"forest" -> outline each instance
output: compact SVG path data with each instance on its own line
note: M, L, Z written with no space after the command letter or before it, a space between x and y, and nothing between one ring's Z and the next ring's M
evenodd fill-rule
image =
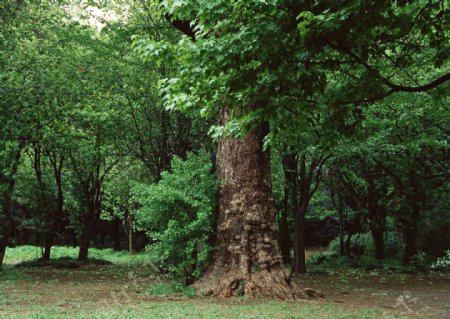
M55 0L0 0L0 318L266 318L270 319L335 318L450 318L450 312L450 31L449 0Z

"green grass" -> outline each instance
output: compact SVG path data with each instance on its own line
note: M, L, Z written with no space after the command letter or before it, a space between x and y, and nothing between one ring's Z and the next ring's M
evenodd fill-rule
M152 285L148 292L150 295L154 296L167 295L180 294L189 297L194 297L196 294L195 290L191 287L187 287L183 285L178 283L167 282L163 282L161 283L156 283Z
M301 300L291 303L266 300L251 300L247 298L238 298L223 300L195 297L193 289L170 281L154 272L153 268L145 263L155 259L151 254L145 253L131 255L126 252L117 252L110 249L90 249L90 259L109 261L108 265L93 263L81 266L75 269L52 267L33 267L33 262L40 257L40 248L29 246L8 249L6 257L7 266L0 272L0 318L9 319L45 319L68 318L79 319L90 318L99 319L132 318L173 319L206 318L311 319L412 319L416 316L400 316L396 312L365 303L359 304L350 297L341 296L331 297L321 300ZM314 283L315 277L319 281L325 280L329 286L324 288L327 295L327 289L339 291L343 288L351 292L351 288L363 288L358 294L365 293L369 298L375 293L382 291L372 286L373 282L382 281L384 275L378 270L370 271L327 264L320 264L310 274L311 278L310 283ZM53 252L54 262L73 262L79 250L71 247L54 247ZM403 276L410 279L412 275L392 274L386 278L386 283L391 283L394 277ZM30 267L15 267L16 264L28 262ZM336 304L335 299L345 300ZM300 283L304 281L306 278L299 278Z
M158 319L186 319L190 318L203 319L221 318L270 319L373 319L402 319L407 317L386 315L380 310L375 309L357 310L346 309L345 307L328 304L322 305L301 305L289 303L266 302L238 303L240 302L227 303L219 302L212 300L203 300L199 302L178 301L164 302L143 302L132 305L105 305L100 309L93 309L89 311L76 312L63 310L55 308L44 309L32 314L23 314L17 313L13 315L6 315L1 318L10 319L16 318L45 319L67 318L80 319L92 318L99 319L114 319L118 318L125 319L147 318Z
M116 251L112 249L105 249L89 248L89 259L96 260L104 260L113 264L126 266L147 264L155 259L148 253L139 253L131 254L126 251ZM36 261L42 257L42 252L40 247L32 246L20 246L13 248L7 248L4 264L18 264L28 262ZM56 260L59 259L63 260L66 259L76 259L78 254L78 248L76 248L65 246L56 246L52 248L51 258Z
M338 270L357 269L370 272L374 271L378 272L395 273L402 273L411 274L428 272L429 270L426 266L420 263L414 263L404 266L399 259L393 258L387 258L382 260L378 260L371 256L361 256L358 258L349 258L346 256L341 256L330 253L320 253L312 256L307 263L307 269L319 272L327 272L327 270L333 271Z

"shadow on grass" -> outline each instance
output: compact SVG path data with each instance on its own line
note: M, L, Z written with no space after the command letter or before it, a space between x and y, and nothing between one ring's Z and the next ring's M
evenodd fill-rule
M74 269L79 268L83 266L90 265L112 265L112 263L108 261L100 259L90 259L86 261L80 261L76 259L69 257L62 257L57 259L53 259L49 261L45 261L41 259L36 260L32 261L25 261L15 265L15 267L22 268L30 268L45 267L49 267L59 269Z

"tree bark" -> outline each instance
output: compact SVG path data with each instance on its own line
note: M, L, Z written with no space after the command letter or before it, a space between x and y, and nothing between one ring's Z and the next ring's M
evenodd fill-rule
M1 193L1 212L4 216L0 215L1 226L0 231L0 267L2 266L5 253L10 239L13 235L16 227L13 216L12 203L12 194L15 184L15 179L8 179L7 184L7 189ZM7 179L7 178L2 176L2 179Z
M80 243L78 258L79 261L87 261L88 259L88 253L92 235L91 226L87 225L81 234Z
M308 205L307 203L303 202L295 213L295 221L294 244L294 263L293 272L296 274L302 274L306 273L305 243L305 217Z
M114 218L112 225L112 230L111 235L113 242L113 249L117 251L121 250L121 242L120 233L121 221L117 218L118 217Z
M78 257L78 260L83 261L87 261L88 257L88 252L90 245L92 239L94 234L94 230L96 227L98 221L99 215L98 216L99 211L97 211L97 208L92 202L88 214L84 217L83 229L80 238L80 245Z
M251 297L262 296L280 299L294 299L294 293L289 274L283 263L277 239L275 219L275 206L272 194L272 186L270 174L270 155L268 150L263 150L263 139L268 132L268 124L262 124L252 130L243 139L221 139L218 144L217 167L221 183L219 194L217 225L217 248L213 256L211 265L201 279L194 284L199 293L222 297L229 297L242 294ZM225 124L230 118L229 110L222 110L220 116L220 123Z
M409 263L414 256L417 255L418 250L417 248L418 228L418 224L420 217L420 208L418 204L413 204L410 214L404 213L405 216L402 229L404 246L404 250L402 263L405 265Z
M374 240L375 248L375 258L380 260L385 258L384 245L385 220L387 215L387 209L378 203L384 194L386 196L387 186L383 192L384 187L379 189L376 188L373 175L370 174L365 177L368 183L367 192L367 198L368 216L369 226L372 236Z
M88 257L89 243L91 241L84 236L83 240L80 241L80 246L79 250L78 259L80 261L87 261Z
M284 207L281 216L279 231L280 241L280 248L284 263L287 263L291 261L291 249L292 245L289 234L288 217L289 211L294 212L296 211L297 199L297 190L296 167L296 155L291 152L283 156L283 166L285 178L284 201Z
M383 233L385 233L381 231L376 227L371 227L371 233L374 240L375 248L375 258L381 260L385 258L384 242Z
M345 252L347 256L347 257L351 257L351 242L352 234L350 231L347 236L347 239L345 241Z
M64 156L60 156L58 163L55 158L51 158L51 162L53 167L54 173L55 182L57 190L56 204L56 208L52 225L50 232L47 235L45 242L44 252L43 256L43 260L50 260L51 254L51 249L54 243L55 237L57 232L60 227L63 213L64 203L64 197L62 187L62 171L64 160Z
M128 229L128 249L130 254L133 254L133 217L130 211L129 210L127 215Z
M345 248L344 233L345 225L343 210L342 208L339 208L339 238L340 252L340 256L344 256L345 254Z
M284 263L289 263L291 260L291 253L290 255L291 246L289 233L288 218L289 210L288 197L289 199L288 192L289 190L285 186L285 192L284 197L283 206L280 212L278 229L279 227L279 240L280 250Z
M3 240L0 240L0 269L1 269L3 264L4 258L6 252L7 242L4 238Z

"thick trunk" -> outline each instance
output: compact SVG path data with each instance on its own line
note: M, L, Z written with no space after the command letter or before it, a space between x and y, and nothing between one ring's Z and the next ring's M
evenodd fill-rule
M217 225L217 249L214 253L212 263L202 278L194 284L200 294L206 294L222 297L228 297L242 294L252 297L263 296L281 299L294 299L294 294L289 274L283 263L277 239L275 219L275 207L271 189L270 166L270 158L269 151L263 151L263 139L268 131L268 124L263 124L254 129L241 139L221 139L218 144L217 166L221 183L219 194ZM229 119L229 112L222 110L221 117L222 125Z

